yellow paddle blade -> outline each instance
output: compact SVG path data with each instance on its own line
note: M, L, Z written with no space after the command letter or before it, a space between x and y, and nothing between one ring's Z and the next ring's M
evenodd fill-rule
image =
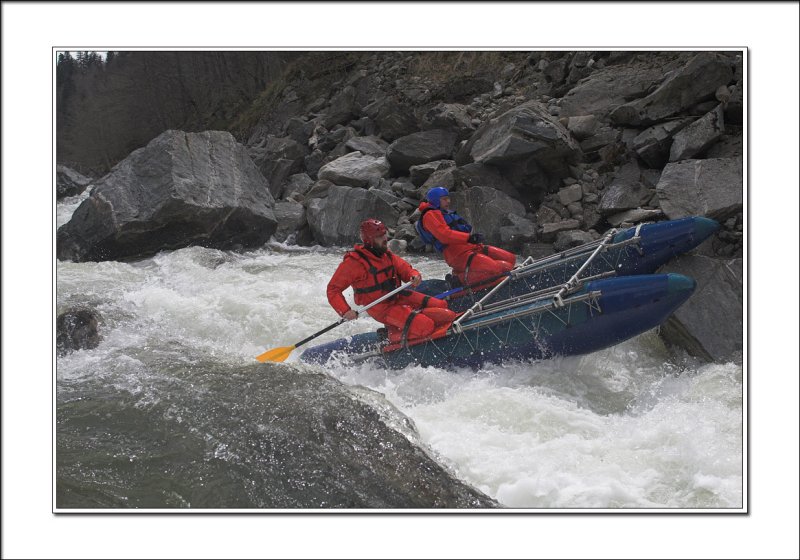
M281 347L272 349L256 357L258 361L263 363L268 361L277 362L284 362L286 359L297 346L290 346L288 347Z

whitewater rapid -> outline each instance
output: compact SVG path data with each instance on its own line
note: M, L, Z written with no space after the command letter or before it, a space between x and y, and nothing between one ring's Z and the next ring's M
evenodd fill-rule
M666 347L654 330L617 346L586 356L489 366L480 370L409 367L396 372L368 363L352 368L333 366L319 369L345 383L375 390L416 425L416 441L460 478L510 508L561 509L741 509L743 500L743 367L733 363L704 364ZM121 388L147 403L161 398L148 376L170 377L169 364L207 362L235 366L252 363L255 356L270 348L291 345L338 319L325 298L325 285L340 261L343 248L299 247L274 242L261 249L240 253L195 247L162 253L139 262L57 263L57 313L71 306L88 306L100 312L103 341L96 349L79 351L57 359L57 393L72 395L102 391L103 385ZM309 345L377 328L372 318L360 318L327 332ZM441 278L447 270L443 261L426 255L407 258L427 278ZM82 197L58 205L57 225L67 220ZM312 367L298 362L299 348L286 362L298 368ZM142 362L164 364L160 373L139 366Z

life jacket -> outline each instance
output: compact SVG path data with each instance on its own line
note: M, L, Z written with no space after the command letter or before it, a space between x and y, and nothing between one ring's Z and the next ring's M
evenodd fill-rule
M348 255L365 264L370 276L366 279L353 284L354 296L355 303L359 305L365 305L373 301L382 295L393 290L401 285L399 277L394 265L391 252L387 250L380 258L364 247L356 246Z
M424 203L419 207L422 208L420 216L415 225L415 228L420 237L425 244L432 244L437 251L441 253L447 245L443 244L423 226L423 218L426 213L430 211L440 211L450 229L457 231L469 233L472 231L472 226L462 217L453 211L442 211L441 209L435 208L427 203Z

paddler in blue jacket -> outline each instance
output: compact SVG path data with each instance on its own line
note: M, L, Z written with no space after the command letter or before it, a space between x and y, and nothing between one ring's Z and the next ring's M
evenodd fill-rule
M432 244L437 251L443 254L444 259L463 285L473 285L488 279L497 277L509 271L515 266L516 258L514 254L499 248L485 244L483 235L473 232L472 226L462 217L450 209L449 191L443 187L434 187L427 192L426 200L419 205L420 217L416 224L416 229L422 240L427 244Z

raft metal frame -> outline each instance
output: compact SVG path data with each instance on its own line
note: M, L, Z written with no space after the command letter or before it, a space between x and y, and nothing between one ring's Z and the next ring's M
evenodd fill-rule
M526 307L516 312L463 325L457 330L451 327L447 332L447 338L456 337L456 343L449 352L442 348L442 342L445 338L429 340L421 344L395 350L391 352L409 352L420 345L424 348L421 358L425 358L430 344L434 351L448 359L457 352L463 341L469 346L470 352L481 351L480 337L483 332L490 335L504 346L508 347L512 326L517 324L530 334L533 340L538 338L543 316L552 316L565 326L569 325L574 306L585 305L598 314L603 313L598 301L603 292L596 290L568 298L559 305L555 303L554 296L559 288L542 291L545 293L522 295L514 301L497 302L487 309L473 315L473 319L486 316L517 307ZM348 358L356 363L375 357L387 357L380 347L360 354L352 355ZM504 323L508 323L504 339L498 336L493 327ZM476 344L472 343L466 335L476 330ZM530 327L522 320L531 317ZM533 308L529 307L540 302L544 304ZM595 278L591 277L581 281L580 284ZM566 312L566 321L561 315Z
M537 339L543 316L549 315L568 326L574 305L588 305L593 312L602 313L599 303L601 291L594 291L572 297L568 296L580 290L588 281L615 276L617 267L626 251L618 251L614 260L607 259L609 252L631 246L642 256L640 229L646 223L639 223L630 238L614 243L613 239L621 232L617 229L611 229L602 238L538 260L528 257L505 278L453 322L447 333L447 339L455 335L456 341L450 352L443 350L441 342L444 338L427 341L421 344L396 350L410 353L412 348L423 346L422 359L426 357L430 345L439 355L449 359L465 340L472 352L479 351L482 329L503 345L508 346L512 325L517 324ZM526 286L528 277L548 272L555 282L554 269L560 269L565 275L578 259L586 259L565 282L491 303L486 303L513 279L526 279ZM381 348L377 348L364 353L350 356L351 361L358 362L374 357L387 357ZM611 270L581 278L595 260L602 260ZM509 314L463 325L466 320L485 317L522 306L526 308ZM491 327L508 322L504 340L497 335ZM464 335L477 330L475 345ZM531 316L530 328L521 320ZM566 321L561 317L559 312L566 312ZM539 317L535 325L532 317ZM543 303L533 308L528 306Z

